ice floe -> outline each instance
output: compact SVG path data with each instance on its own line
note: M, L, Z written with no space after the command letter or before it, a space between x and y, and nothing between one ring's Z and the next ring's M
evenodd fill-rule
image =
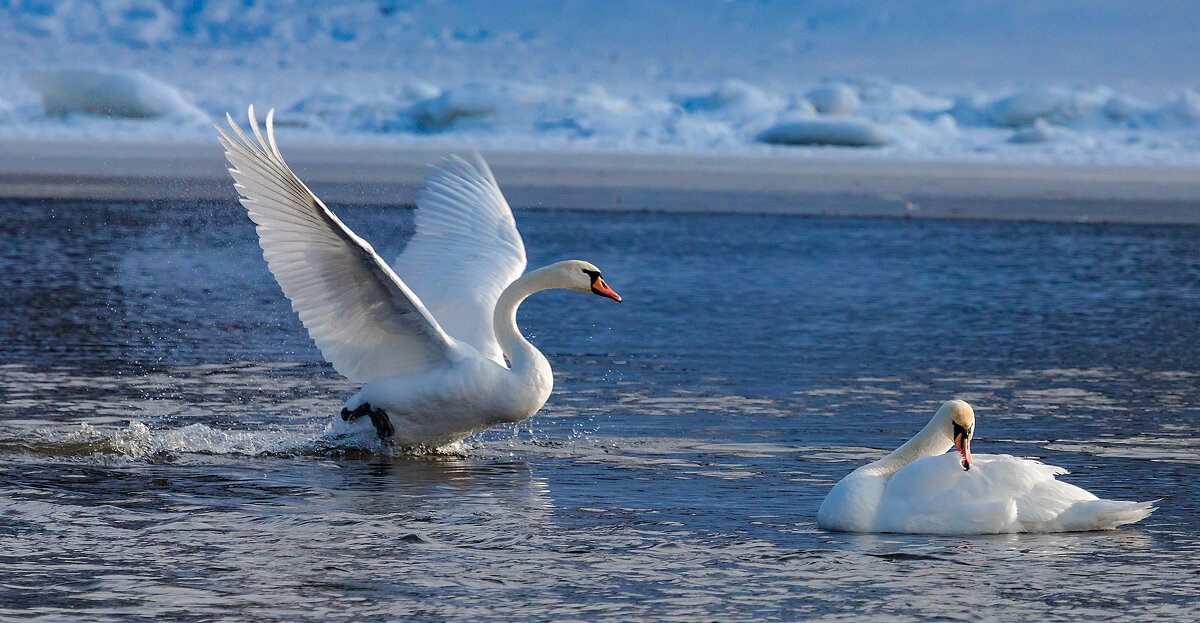
M25 74L24 81L41 95L45 114L52 117L61 117L78 113L84 113L110 117L137 119L151 119L165 116L204 117L202 113L186 100L178 90L137 71L73 70L54 70L50 71L33 71Z
M444 92L438 95L419 102L408 111L416 129L423 131L438 131L448 129L457 122L461 120L483 117L494 114L499 109L508 106L512 101L501 90L475 84L468 84L460 88Z
M784 103L779 97L768 93L760 88L739 80L727 80L712 92L696 96L677 96L673 98L688 112L728 111L743 112L758 112L777 109Z
M862 104L856 91L846 85L834 85L815 89L807 94L807 99L820 114L837 114L842 115L851 113Z
M865 120L845 117L847 118L818 118L788 123L773 127L763 132L758 136L758 140L765 143L788 145L827 145L857 147L877 147L886 145L892 141L892 136L882 128Z

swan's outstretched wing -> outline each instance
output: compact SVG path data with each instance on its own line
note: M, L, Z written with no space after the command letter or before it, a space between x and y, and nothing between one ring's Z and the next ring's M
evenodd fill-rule
M503 356L493 331L493 312L500 293L524 272L526 264L525 250L511 211L488 166L477 153L468 160L457 156L446 157L426 178L415 211L415 233L393 266L439 321L448 334L475 347L480 353L503 365Z
M321 352L339 373L354 381L366 382L379 377L413 373L446 364L453 343L420 301L375 252L371 245L354 234L301 182L282 159L273 135L273 110L266 116L267 141L262 136L252 106L248 112L256 143L227 115L230 128L238 137L218 126L241 202L255 223L267 264Z

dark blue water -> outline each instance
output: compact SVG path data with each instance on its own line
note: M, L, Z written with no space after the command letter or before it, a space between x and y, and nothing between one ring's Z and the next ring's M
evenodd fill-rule
M234 204L5 203L0 237L0 618L44 619L535 620L584 619L741 620L836 618L979 620L1195 619L1200 576L1200 227L545 212L518 213L532 267L573 257L596 262L625 304L564 292L541 293L522 306L520 323L555 366L556 390L544 410L526 424L487 431L456 454L413 459L319 442L323 425L355 388L324 364L261 260L251 224ZM837 478L905 441L951 396L972 401L979 417L976 451L1037 457L1072 470L1065 478L1106 498L1163 500L1150 520L1110 533L963 538L841 535L816 529L815 509ZM402 208L334 208L389 259L401 248L412 215Z

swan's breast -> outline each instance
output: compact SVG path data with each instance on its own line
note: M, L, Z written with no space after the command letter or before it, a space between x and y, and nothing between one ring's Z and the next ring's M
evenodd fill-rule
M837 483L822 502L817 514L818 526L828 530L854 532L874 532L878 510L886 481L884 477L866 472L860 467Z

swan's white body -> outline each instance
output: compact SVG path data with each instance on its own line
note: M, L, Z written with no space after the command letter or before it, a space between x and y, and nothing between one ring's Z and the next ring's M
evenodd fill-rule
M483 355L472 346L459 343L450 354L453 360L444 365L417 374L379 377L369 382L345 403L345 407L352 410L365 403L386 411L396 430L396 440L405 445L418 445L434 448L444 446L499 423L523 421L538 411L550 396L553 385L552 370L545 356L522 337L516 327L515 310L527 295L545 288L537 286L541 276L535 270L508 289L496 306L497 323L506 318L508 326L495 331L498 336L512 340L502 350L510 357L511 369ZM334 419L330 432L335 434L374 430L368 418L346 422L339 417Z
M950 431L952 411L965 405L972 425L966 426L968 443L973 425L973 411L961 400L946 403L920 433L887 457L859 468L836 484L818 510L818 526L837 531L933 534L968 534L1029 533L1105 530L1141 520L1154 510L1152 503L1104 500L1079 487L1056 480L1056 476L1067 473L1065 469L1007 455L978 455L947 453L955 444ZM963 469L964 460L970 464L970 470Z
M394 430L393 439L402 445L434 448L447 445L495 424L525 420L542 407L552 391L552 373L547 359L522 336L516 325L516 309L529 294L549 288L565 288L620 299L602 280L598 269L584 261L563 261L522 276L526 263L524 247L510 209L485 162L477 156L471 161L449 157L428 178L418 200L414 234L392 268L369 245L341 222L289 169L275 144L271 113L267 116L265 140L250 108L252 140L229 118L230 127L237 137L218 127L241 201L254 221L267 264L321 352L340 374L366 385L344 404L351 412L360 406L383 411ZM371 418L335 418L329 429L334 434L376 430Z

